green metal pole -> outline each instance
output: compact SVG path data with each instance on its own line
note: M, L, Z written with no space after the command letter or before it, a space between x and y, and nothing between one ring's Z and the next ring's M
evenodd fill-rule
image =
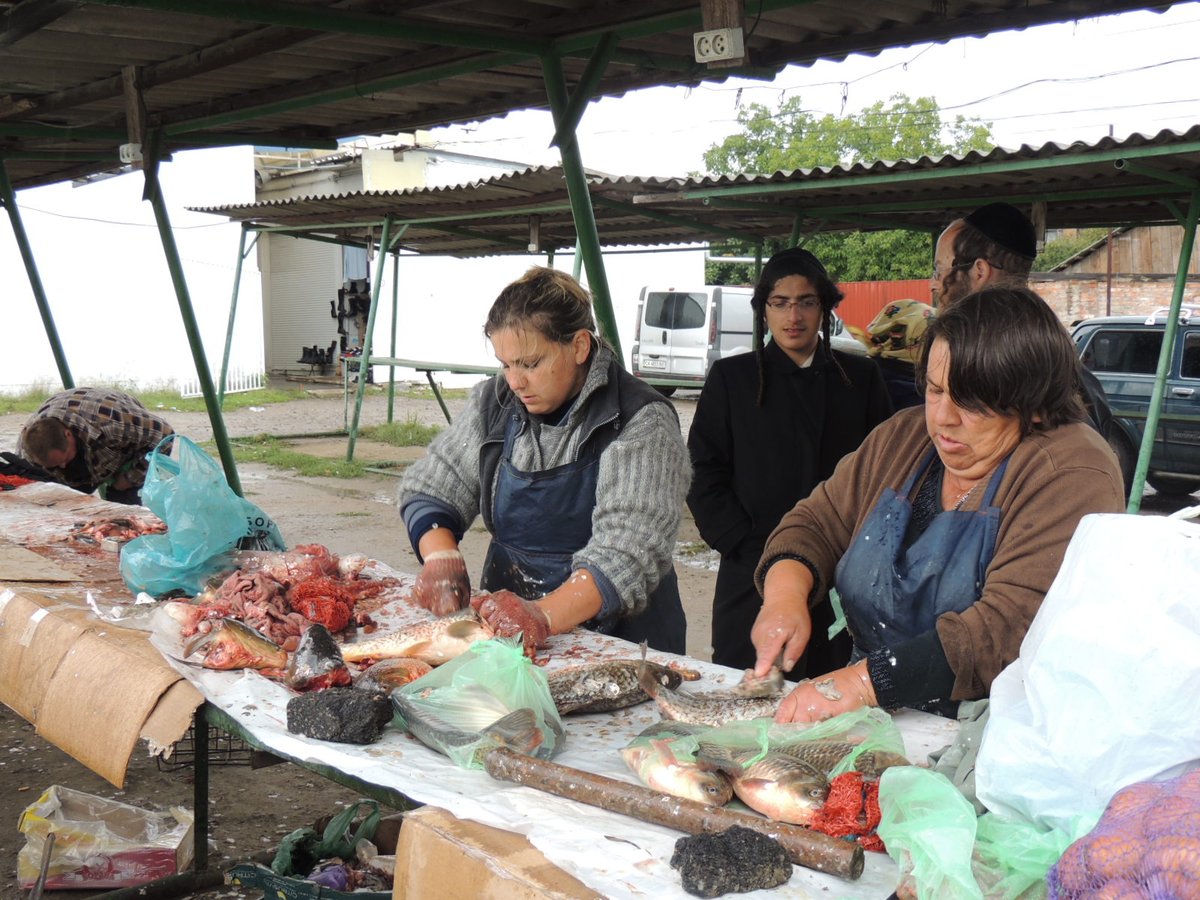
M246 246L248 232L243 224L240 237L238 254L232 291L230 307L219 382L217 386L218 394L218 404L222 406L226 387L231 346L241 279L243 261L248 251ZM257 234L253 240L257 241Z
M192 305L179 255L158 179L158 160L155 154L147 154L145 171L146 183L144 199L149 200L152 206L175 290L181 314L209 415L215 441L229 486L240 497L243 493L231 447Z
M581 275L583 262L581 244L577 236L572 267L572 274L575 279L579 280Z
M356 400L349 435L347 453L347 461L352 461L361 417L361 407L365 393L365 389L370 366L370 357L373 332L382 280L383 265L378 265L375 270L373 277L372 293L367 326L359 362ZM386 252L390 239L393 218L389 216L384 219L382 234L379 245L381 252Z
M392 312L390 349L389 356L395 360L397 352L397 326L398 304L398 252L394 252L393 257L393 275ZM390 425L394 420L395 378L395 365L389 365L388 401L387 408L387 421Z
M575 134L572 130L559 145L578 240L582 253L599 329L615 351L617 360L623 366L619 335L601 252L599 236L587 180ZM557 57L543 56L542 65L546 89L556 127L561 128L566 119L570 103L561 63Z
M28 237L25 231L11 183L3 159L0 159L0 201L8 211L13 233L25 266L31 289L34 295L60 376L64 389L71 389L75 386L48 302Z
M1178 319L1197 231L1197 223L1200 218L1200 190L1193 190L1190 198L1170 308L1165 326L1152 394L1127 508L1128 513L1135 514L1139 512L1151 455L1155 441L1178 325Z

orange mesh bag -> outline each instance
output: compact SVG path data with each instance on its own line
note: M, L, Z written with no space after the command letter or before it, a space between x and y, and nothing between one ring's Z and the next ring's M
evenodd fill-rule
M1050 900L1077 900L1100 897L1164 900L1200 897L1200 769L1175 778L1163 782L1144 781L1126 787L1114 794L1094 830L1070 845L1047 875Z

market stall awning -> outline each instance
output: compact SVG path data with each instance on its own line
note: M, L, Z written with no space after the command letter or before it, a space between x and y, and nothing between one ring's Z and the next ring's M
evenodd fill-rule
M334 147L340 137L401 132L498 116L514 110L549 106L544 69L548 60L560 65L566 85L587 87L571 100L580 109L586 100L655 85L691 85L736 75L770 78L785 66L902 46L1152 7L1136 0L978 0L969 4L905 0L899 2L778 0L729 4L745 24L746 59L732 69L695 61L692 35L705 28L700 0L495 0L488 2L342 0L0 0L0 154L16 189L119 169L121 145L154 139L164 152L221 145Z

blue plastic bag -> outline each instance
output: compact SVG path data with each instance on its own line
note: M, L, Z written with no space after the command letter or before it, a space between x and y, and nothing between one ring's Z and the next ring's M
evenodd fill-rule
M150 453L147 474L141 493L142 502L167 525L167 533L140 536L129 542L120 553L120 572L127 587L134 592L145 592L155 597L178 591L191 597L201 592L209 578L231 565L230 551L237 548L283 550L287 547L275 523L255 504L237 495L229 486L220 464L185 436L169 436ZM173 439L177 447L175 457L168 456L164 446Z

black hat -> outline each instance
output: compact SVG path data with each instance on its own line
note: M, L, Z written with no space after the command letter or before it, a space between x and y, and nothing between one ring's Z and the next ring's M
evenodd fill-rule
M1031 221L1015 207L1007 203L997 202L983 206L965 217L965 221L991 240L1013 253L1029 259L1034 259L1037 255L1035 230Z
M791 247L780 251L771 256L763 267L760 276L760 282L770 287L782 278L792 275L815 276L828 279L828 273L817 257L808 250L798 247Z

